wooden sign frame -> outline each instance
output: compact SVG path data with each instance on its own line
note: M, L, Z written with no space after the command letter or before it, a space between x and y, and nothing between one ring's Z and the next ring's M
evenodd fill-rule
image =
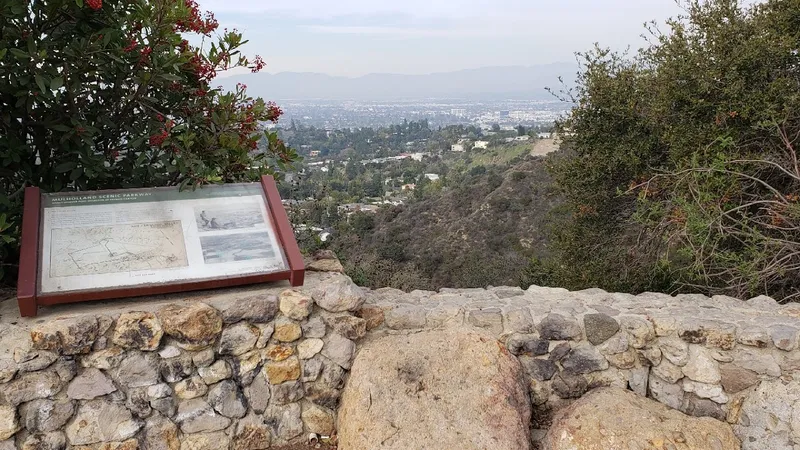
M61 292L43 292L41 272L43 268L44 196L50 194L43 194L37 186L25 188L17 298L21 317L36 317L38 306L42 306L107 299L143 296L226 287L284 280L288 280L292 286L301 286L304 281L305 266L287 215L280 198L275 181L271 176L263 176L260 181L264 201L271 230L282 252L284 263L279 271L195 279L100 288L92 287ZM114 193L118 196L128 192L145 192L149 189L112 191L94 191L93 194ZM152 188L151 191L166 192L178 188ZM63 195L68 199L70 195L85 196L87 191ZM255 182L246 187L251 188Z

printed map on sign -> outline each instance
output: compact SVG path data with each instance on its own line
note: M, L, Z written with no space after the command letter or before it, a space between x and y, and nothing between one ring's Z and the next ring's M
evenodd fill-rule
M128 272L141 270L186 267L188 263L182 228L180 220L164 222L71 228L52 229L50 277L59 277Z

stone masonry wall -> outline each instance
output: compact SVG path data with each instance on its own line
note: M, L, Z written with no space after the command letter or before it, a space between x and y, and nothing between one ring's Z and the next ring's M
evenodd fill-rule
M336 405L355 351L355 340L365 335L366 321L351 315L364 301L364 293L344 275L327 276L323 285L313 275L302 290L269 287L190 296L66 306L44 311L34 320L20 319L11 300L0 308L0 450L121 449L206 450L233 449L263 449L306 440L310 433L323 440L334 434Z
M532 437L534 445L544 436L551 414L596 386L614 386L629 389L690 415L713 417L731 424L746 450L800 450L800 303L783 306L764 296L744 301L722 296L646 294L615 294L596 289L577 292L533 286L528 289L501 287L485 289L443 289L439 292L415 291L407 294L390 288L367 292L367 301L359 314L364 317L383 316L383 323L368 334L397 333L452 326L479 327L501 340L520 361L528 377L533 411Z
M383 335L449 327L477 327L498 338L520 362L526 374L533 411L534 448L545 432L551 414L597 386L618 386L652 398L690 415L715 417L731 424L746 450L800 449L800 304L782 306L766 296L743 301L727 297L610 294L599 289L576 292L550 288L443 289L439 292L360 289L340 273L308 272L305 287L293 290L282 284L195 294L61 306L44 310L36 319L20 319L14 301L0 302L0 450L112 449L263 449L335 435L336 407L359 342Z

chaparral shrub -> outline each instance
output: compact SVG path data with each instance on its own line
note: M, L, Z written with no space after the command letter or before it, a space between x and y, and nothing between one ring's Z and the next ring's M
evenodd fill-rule
M22 197L25 186L37 186L47 192L178 185L184 188L210 183L252 180L261 174L278 172L297 159L297 155L280 141L275 133L260 130L264 122L277 121L282 112L276 104L248 96L244 84L229 92L214 87L213 80L217 72L242 66L258 72L264 65L262 58L247 59L240 51L246 42L238 31L220 30L212 13L202 13L194 0L0 0L0 265L0 279L12 279L17 259Z

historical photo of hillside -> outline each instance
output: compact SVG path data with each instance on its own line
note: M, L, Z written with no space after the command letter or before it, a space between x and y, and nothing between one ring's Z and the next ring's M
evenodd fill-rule
M154 269L165 269L188 266L181 220L165 222L72 228L60 228L52 230L51 239L50 277L62 277L118 273Z
M250 203L227 205L199 206L194 208L195 219L200 232L253 228L260 228L266 226L261 209L257 203Z
M200 241L205 264L212 264L241 261L264 259L270 259L276 257L276 251L271 244L268 233L240 233L234 234L211 236L201 236Z

